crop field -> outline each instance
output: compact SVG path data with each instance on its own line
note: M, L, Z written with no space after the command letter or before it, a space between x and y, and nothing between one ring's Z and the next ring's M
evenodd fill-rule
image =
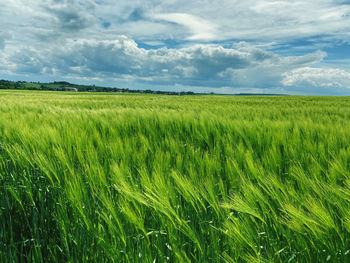
M262 96L180 96L43 92L0 90L0 262L325 262L350 262L350 98L342 97Z

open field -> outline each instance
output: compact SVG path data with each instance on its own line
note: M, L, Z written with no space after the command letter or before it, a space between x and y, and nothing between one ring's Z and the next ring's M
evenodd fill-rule
M59 93L24 91L0 91L0 262L256 262L350 262L350 97L294 97L172 96Z

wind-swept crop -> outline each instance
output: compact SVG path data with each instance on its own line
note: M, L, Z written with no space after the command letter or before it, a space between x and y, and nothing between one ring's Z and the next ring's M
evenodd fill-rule
M120 95L6 91L0 91L0 262L326 262L349 262L350 256L350 99L342 97L309 97L279 96L273 97Z

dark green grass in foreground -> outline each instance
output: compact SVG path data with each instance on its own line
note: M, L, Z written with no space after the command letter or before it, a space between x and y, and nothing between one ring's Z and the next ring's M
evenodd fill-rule
M144 95L104 95L37 92L0 91L0 262L294 262L350 262L350 98L334 97L252 97L206 96L176 97Z

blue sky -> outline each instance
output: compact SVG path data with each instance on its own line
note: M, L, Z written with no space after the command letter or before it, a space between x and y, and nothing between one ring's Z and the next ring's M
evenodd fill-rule
M66 80L76 83L83 83L125 88L225 93L243 93L247 92L266 93L331 95L350 95L350 1L344 0L274 1L198 0L191 1L177 0L115 1L109 0L7 0L0 4L0 79L40 81Z

